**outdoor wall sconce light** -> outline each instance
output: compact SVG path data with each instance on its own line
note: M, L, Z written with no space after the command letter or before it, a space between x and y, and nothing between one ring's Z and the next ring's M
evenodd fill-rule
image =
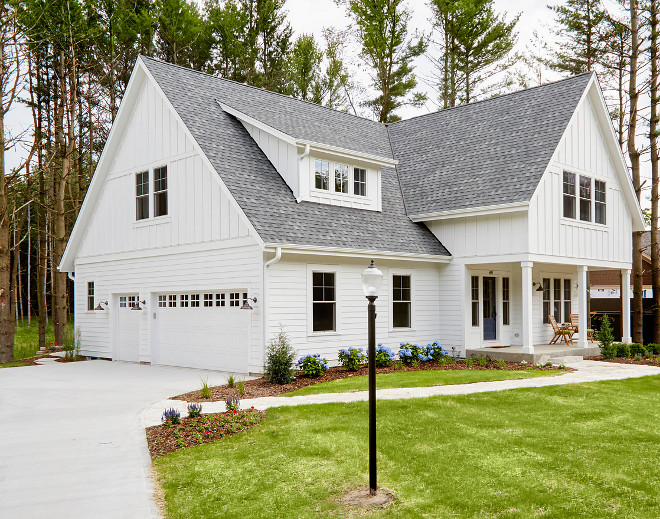
M256 304L257 300L256 296L252 298L250 298L246 299L240 309L243 310L253 310L253 308L249 303L249 301L251 301Z
M143 308L139 304L146 305L146 300L139 301L139 299L137 303L135 306L133 306L131 310L136 310L141 311Z
M103 305L108 306L108 301L100 301L97 306L94 310L97 311L99 310L102 311L105 309L101 306Z
M539 292L543 292L543 288L541 284L542 283L537 282L533 282L533 287L536 286L537 286L536 291Z

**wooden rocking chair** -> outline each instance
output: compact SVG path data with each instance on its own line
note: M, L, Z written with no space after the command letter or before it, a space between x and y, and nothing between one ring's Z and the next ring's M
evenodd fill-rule
M579 315L577 314L570 314L570 320L571 326L575 331L575 333L579 333ZM594 330L588 328L587 331L587 339L592 342L594 341Z
M553 328L554 334L555 334L550 344L554 344L561 340L562 340L567 344L573 344L572 335L577 332L569 325L565 327L559 326L556 321L553 315L551 313L548 317L549 321Z

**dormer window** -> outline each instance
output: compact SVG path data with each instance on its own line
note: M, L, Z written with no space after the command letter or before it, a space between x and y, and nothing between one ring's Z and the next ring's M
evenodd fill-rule
M366 170L361 168L356 167L354 170L354 194L360 196L366 196Z
M343 164L335 163L335 192L344 193L348 193L349 176L349 169L348 165Z
M315 188L323 190L329 190L329 163L330 162L316 159L315 162Z

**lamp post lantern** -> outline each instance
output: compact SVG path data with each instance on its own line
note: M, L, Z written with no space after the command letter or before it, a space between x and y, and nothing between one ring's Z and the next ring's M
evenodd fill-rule
M378 296L383 276L382 272L374 266L374 262L372 259L370 266L362 272L362 285L365 296L368 300L368 359L369 381L369 475L370 495L376 494L377 485L376 466L376 388L375 365L375 350L376 346L375 331L375 321L376 317L375 302Z

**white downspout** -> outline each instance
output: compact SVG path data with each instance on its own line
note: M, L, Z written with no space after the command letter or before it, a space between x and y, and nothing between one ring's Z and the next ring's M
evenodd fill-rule
M276 253L275 256L264 264L263 275L263 325L262 323L263 331L263 347L265 353L268 342L268 333L267 329L268 323L268 267L280 261L282 256L282 249L279 245L276 249Z
M71 281L75 283L75 273L69 272L68 273L68 277Z
M309 155L310 151L310 144L305 144L305 151L300 155L298 155L298 160L300 161L302 160Z

